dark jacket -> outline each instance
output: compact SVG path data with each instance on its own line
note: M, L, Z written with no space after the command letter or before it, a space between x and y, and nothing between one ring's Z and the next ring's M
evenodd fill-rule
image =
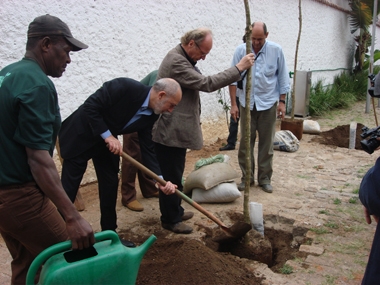
M155 173L160 174L160 172L154 152L154 145L151 139L151 130L154 123L159 117L153 113L149 116L143 116L125 129L125 126L137 112L147 97L151 88L137 81L127 78L117 78L107 82L86 100L78 109L62 122L62 126L59 135L59 140L61 155L63 159L68 159L79 155L96 144L101 143L105 144L104 140L101 138L101 134L108 130L116 137L122 134L138 132L143 158L143 163Z

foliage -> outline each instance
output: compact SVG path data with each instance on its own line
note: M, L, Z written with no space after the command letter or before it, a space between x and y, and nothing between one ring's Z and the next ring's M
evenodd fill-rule
M289 265L285 264L284 264L282 268L279 269L280 273L285 274L289 274L293 273L293 267Z
M339 198L335 198L333 201L334 204L337 205L341 204L342 203L340 199Z
M351 13L349 15L350 29L352 34L359 30L359 34L356 36L354 38L357 44L355 55L355 59L356 65L354 69L354 73L362 71L364 67L365 55L368 51L368 47L371 46L372 37L368 29L371 24L372 24L373 18L374 1L370 0L349 0L348 2L351 9ZM375 15L378 15L380 10L379 4ZM378 4L380 1L378 0Z
M319 80L311 86L310 93L310 98L309 109L310 115L320 116L334 109L349 107L352 103L365 99L367 95L368 77L368 71L363 71L355 74L351 74L347 72L344 72L334 77L333 84L326 86L323 85L323 80ZM374 71L375 75L379 71L380 67L375 67Z
M365 54L365 57L363 65L363 70L368 70L369 68L370 60L370 56L369 54ZM378 60L380 59L380 50L375 50L374 52L373 59L373 63L374 63Z
M349 203L354 204L356 204L358 202L358 198L356 197L352 197L349 199Z
M334 222L328 221L330 222L328 222L324 224L325 226L330 228L337 229L339 226Z
M229 126L229 122L228 120L229 116L229 112L230 108L229 103L226 99L226 96L224 88L217 90L218 104L219 102L222 106L223 110L225 113L226 117L227 127Z
M349 20L351 28L351 34L355 33L358 29L365 29L365 31L370 24L371 24L372 20L372 11L371 6L370 6L366 3L365 2L367 1L354 0L350 0L349 3L350 9L351 7L352 12L349 17Z
M310 228L310 231L315 232L317 234L325 234L330 232L326 229L322 227L323 228Z

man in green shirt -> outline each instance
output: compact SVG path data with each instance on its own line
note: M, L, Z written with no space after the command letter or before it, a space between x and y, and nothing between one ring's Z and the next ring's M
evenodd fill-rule
M70 239L73 249L83 249L95 243L93 231L89 223L83 219L64 191L52 156L61 121L56 90L54 84L47 76L61 77L67 65L71 62L70 53L89 47L73 37L67 25L58 18L50 15L45 15L36 18L29 25L25 57L21 61L8 65L0 71L0 203L0 232L13 258L12 263L12 284L24 284L30 264L39 253L53 244Z

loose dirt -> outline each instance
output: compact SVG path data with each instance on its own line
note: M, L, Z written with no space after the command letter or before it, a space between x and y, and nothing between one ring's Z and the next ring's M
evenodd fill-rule
M144 199L138 189L137 199L144 205L144 212L133 212L122 206L119 198L117 207L119 235L140 245L152 234L158 238L144 256L139 271L136 284L274 284L360 284L365 268L376 225L367 225L364 219L358 193L361 178L374 163L378 156L376 152L370 155L359 148L361 127L366 125L370 128L376 127L372 109L368 114L364 113L365 102L360 102L348 110L338 110L323 118L308 118L319 122L322 131L319 135L303 134L298 151L291 153L276 150L274 156L274 172L272 182L274 189L272 194L265 193L257 185L251 186L248 196L250 200L263 204L264 224L265 228L264 237L252 229L244 239L225 244L219 244L212 241L212 234L219 228L216 224L183 201L182 204L186 211L193 211L196 215L185 223L193 227L194 231L188 235L178 235L163 229L160 224L160 213L157 198ZM233 202L221 204L201 204L229 226L243 219L244 195ZM95 231L99 231L99 206L97 184L93 183L80 188L87 208L80 213L92 224ZM184 178L189 175L198 159L210 157L220 153L219 149L226 141L228 130L221 130L220 138L214 144L205 146L201 151L188 151ZM10 263L11 259L2 239L0 237L0 284L10 284ZM356 149L348 149L349 124L352 120L358 122ZM222 152L230 157L230 164L240 173L237 158L237 150ZM254 153L257 158L257 144ZM235 181L240 184L240 177Z

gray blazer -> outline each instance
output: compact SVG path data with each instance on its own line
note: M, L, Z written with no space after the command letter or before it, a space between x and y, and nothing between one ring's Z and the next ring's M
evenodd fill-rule
M201 109L200 102L199 91L208 92L212 92L217 90L239 80L241 75L236 67L231 67L215 75L209 76L204 76L189 62L183 49L179 45L167 53L159 68L157 79L168 77L176 80L180 85L182 89L182 99L172 113L162 113L153 128L153 141L167 146L174 147L194 149L201 149L203 145L203 139L200 118Z

